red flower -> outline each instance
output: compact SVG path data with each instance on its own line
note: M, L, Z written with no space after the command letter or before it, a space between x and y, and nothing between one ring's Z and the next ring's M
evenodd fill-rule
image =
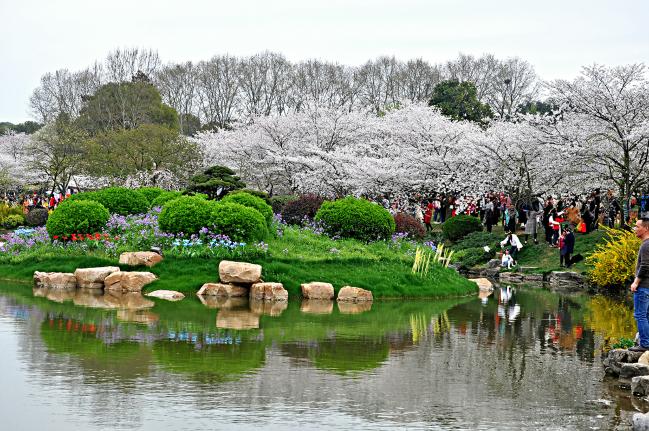
M56 240L60 237L58 235L54 235L53 238L54 239Z
M77 239L76 234L73 233L71 237L73 241L76 241Z
M95 233L94 238L97 240L99 240L101 237L100 233Z
M115 241L117 241L121 238L118 236L116 236L114 237Z

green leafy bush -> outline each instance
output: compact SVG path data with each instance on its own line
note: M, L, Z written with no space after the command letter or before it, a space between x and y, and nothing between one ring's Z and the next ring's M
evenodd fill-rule
M5 218L9 215L23 215L23 209L22 205L15 205L11 206L6 204L7 203L0 203L0 220L4 219Z
M266 203L263 199L245 192L240 192L236 193L230 193L220 201L224 203L230 202L237 203L257 210L264 216L267 226L270 226L273 220L273 211L271 206Z
M150 205L158 196L159 196L166 191L162 189L157 187L140 187L137 191L143 194L147 199Z
M459 216L452 217L444 222L442 226L442 230L445 238L452 241L458 241L470 233L480 231L483 229L479 218L466 215L457 215Z
M494 234L486 231L477 231L468 234L462 239L456 243L453 247L454 250L458 251L470 248L474 248L487 246L492 249L496 249L500 247L500 238Z
M467 248L456 252L452 255L452 259L453 263L458 263L466 267L472 267L482 263L484 263L495 257L496 251L495 249L491 249L487 252L481 247L475 247L473 248Z
M44 208L34 208L26 215L25 220L26 224L33 227L39 226L43 226L46 224L49 214L48 210Z
M369 241L387 239L395 232L395 222L391 214L382 207L366 200L348 197L332 202L328 201L323 203L315 217L315 221L324 223L324 229L329 235L357 239L363 241Z
M178 191L168 191L162 193L156 198L151 202L151 208L164 206L166 203L182 196L182 193Z
M286 203L281 213L283 219L287 224L298 225L302 225L305 220L309 221L313 220L324 201L324 198L315 194L306 194Z
M11 214L2 219L2 226L7 229L14 229L25 224L25 218L23 215L19 214Z
M263 215L256 209L233 202L224 202L223 200L212 205L212 216L211 223L215 231L228 236L235 241L259 241L265 238L268 233L267 224Z
M172 233L176 233L193 234L198 233L201 228L210 226L210 222L212 215L212 207L214 202L203 199L199 197L189 196L182 196L167 202L162 208L159 218L159 224L162 231Z
M243 189L239 189L229 192L227 196L232 195L238 193L246 193L257 197L262 199L269 205L271 205L271 199L268 195L268 193L261 191L252 189L244 188Z
M275 214L281 214L286 204L297 199L298 197L294 195L281 195L277 196L270 197L270 204Z
M149 208L149 202L144 194L132 189L120 187L111 187L92 192L85 192L76 194L67 199L72 201L89 200L101 203L110 213L124 215L145 213Z
M69 236L73 233L93 233L101 231L105 226L110 216L109 211L100 203L90 200L64 200L53 212L49 217L46 224L47 230L50 236L63 238Z

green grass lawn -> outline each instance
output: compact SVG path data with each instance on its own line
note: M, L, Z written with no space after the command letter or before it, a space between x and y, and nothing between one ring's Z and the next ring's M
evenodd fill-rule
M332 240L323 235L316 235L310 232L291 228L285 229L284 236L268 239L269 250L265 256L248 260L263 266L262 276L265 281L282 282L292 298L300 295L300 284L313 281L332 282L336 291L346 285L364 288L372 291L375 298L433 297L437 298L462 296L477 293L477 286L459 275L454 271L434 264L424 278L411 273L414 251L414 246L409 243L378 242L367 244L353 240ZM186 294L194 294L204 282L218 282L218 259L168 257L149 271L159 276L159 280L147 286L144 291L167 289L180 291ZM34 271L72 272L77 268L112 265L117 265L117 260L96 255L69 255L53 253L40 253L27 256L11 263L0 264L0 278L15 280L31 281ZM125 266L121 266L122 270L134 270ZM136 270L149 270L145 267Z

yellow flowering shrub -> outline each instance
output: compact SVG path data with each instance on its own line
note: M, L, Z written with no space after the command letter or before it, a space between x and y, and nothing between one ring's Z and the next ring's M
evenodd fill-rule
M593 253L586 258L586 263L594 268L589 273L590 280L595 284L599 286L613 286L622 285L630 280L634 277L638 250L642 242L636 237L634 233L619 229L611 229L600 225L600 229L605 229L608 237L605 243L598 245Z

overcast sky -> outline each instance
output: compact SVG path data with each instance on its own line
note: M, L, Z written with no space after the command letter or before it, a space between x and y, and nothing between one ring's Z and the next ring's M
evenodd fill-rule
M63 68L78 70L104 58L108 52L118 47L156 48L164 62L208 59L215 54L249 55L266 50L278 51L293 61L316 57L354 66L381 55L393 55L402 60L421 57L431 62L445 62L461 52L478 56L484 53L493 53L499 58L518 56L530 62L542 79L574 78L582 66L597 63L616 65L637 62L649 63L649 0L546 0L534 2L507 0L394 0L173 0L114 0L106 2L87 0L0 0L0 121L21 122L31 118L27 100L44 73Z

